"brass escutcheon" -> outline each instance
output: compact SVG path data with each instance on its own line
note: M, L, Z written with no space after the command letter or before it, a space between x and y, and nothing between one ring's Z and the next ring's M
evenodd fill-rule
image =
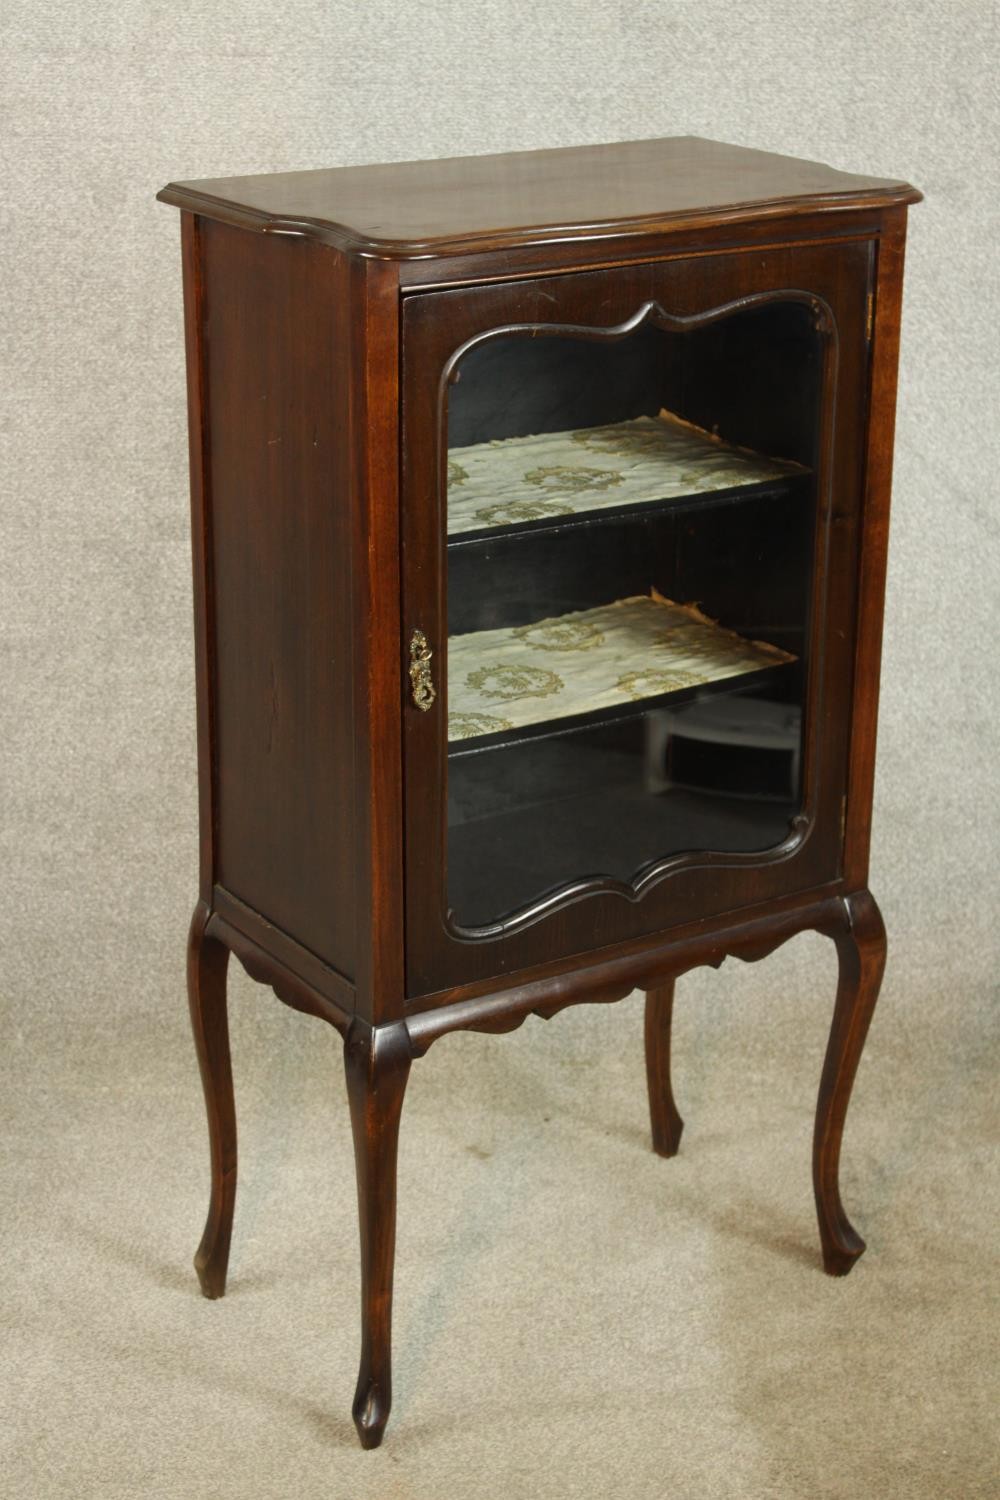
M411 635L409 647L409 673L412 700L415 706L422 711L428 711L434 702L436 694L431 674L431 664L432 653L424 633L416 628Z

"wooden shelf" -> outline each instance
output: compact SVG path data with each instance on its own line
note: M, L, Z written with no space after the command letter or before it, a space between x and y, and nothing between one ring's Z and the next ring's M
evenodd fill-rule
M503 439L448 451L448 537L512 528L701 495L707 496L783 479L806 472L800 465L729 444L663 410L657 417L644 417L600 427Z
M707 685L759 673L795 661L794 655L766 643L749 640L709 620L693 605L680 605L655 593L519 626L450 637L448 651L449 741L463 747L509 739L553 722L642 711L658 700L666 702Z

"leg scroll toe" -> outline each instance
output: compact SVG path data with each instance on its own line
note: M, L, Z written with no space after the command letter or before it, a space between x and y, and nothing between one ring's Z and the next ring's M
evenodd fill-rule
M833 933L839 957L839 980L834 1015L821 1079L814 1132L813 1179L824 1267L829 1275L846 1276L865 1249L865 1242L849 1221L840 1199L839 1166L843 1130L854 1080L879 993L886 957L886 932L877 904L867 890L845 899L845 924Z
M391 1312L395 1245L397 1147L401 1108L412 1057L407 1031L401 1024L373 1028L355 1021L346 1035L344 1054L355 1153L361 1249L362 1342L359 1373L352 1412L362 1446L367 1449L380 1445L391 1408Z
M365 1379L361 1373L352 1408L352 1415L362 1448L368 1450L378 1447L382 1441L391 1406L391 1389L385 1389Z
M210 1203L204 1230L194 1261L203 1295L214 1300L224 1294L230 1247L237 1178L237 1139L226 1000L226 980L229 951L223 944L205 934L209 910L200 902L192 918L188 947L188 993L192 1028L201 1073L209 1130L211 1169Z
M672 980L647 993L645 1007L645 1052L652 1144L655 1152L665 1158L677 1155L684 1126L673 1097L671 1079L671 1037L674 984Z

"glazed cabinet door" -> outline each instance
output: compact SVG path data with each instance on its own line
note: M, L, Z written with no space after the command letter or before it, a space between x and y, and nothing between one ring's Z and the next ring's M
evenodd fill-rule
M515 972L833 881L840 870L867 392L871 244L863 240L680 258L600 271L408 295L403 316L403 650L407 989L411 999Z

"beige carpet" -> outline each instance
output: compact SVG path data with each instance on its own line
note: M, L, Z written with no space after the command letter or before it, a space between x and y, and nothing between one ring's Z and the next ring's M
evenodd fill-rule
M738 966L682 981L677 1020L677 1095L689 1123L679 1158L661 1162L648 1149L641 1073L641 1001L571 1012L508 1036L441 1041L412 1071L402 1138L394 1410L383 1449L362 1454L349 1417L358 1340L356 1227L347 1114L336 1034L288 1011L239 973L232 1002L244 1153L229 1295L217 1304L201 1299L190 1264L204 1205L207 1151L177 969L176 1006L95 1042L82 1032L45 1058L27 1032L11 1053L4 1126L15 1191L5 1214L3 1496L28 1497L256 1497L643 1497L984 1497L997 1495L996 1180L986 1173L997 1137L995 1069L972 1028L942 1026L890 985L860 1075L846 1141L844 1195L870 1249L846 1281L822 1275L809 1189L809 1119L834 978L832 947L810 935L751 972ZM775 1003L759 993L767 969Z
M807 1500L971 1500L1000 1494L997 1442L997 980L999 528L997 7L993 0L899 6L793 0L573 0L558 7L469 0L238 0L223 8L198 0L5 0L0 17L4 255L0 457L0 1498L10 1500ZM679 1159L663 1163L647 1149L639 1001L579 1010L506 1036L444 1039L413 1070L403 1121L395 1407L383 1450L362 1454L349 1421L359 1335L354 1184L338 1042L240 977L233 988L243 1163L229 1297L203 1302L190 1266L205 1207L208 1153L183 998L183 948L196 874L190 575L177 213L153 201L166 180L677 134L694 133L915 181L928 195L910 217L872 877L890 929L890 966L846 1131L844 1198L871 1248L844 1283L821 1275L809 1177L810 1121L835 980L830 944L804 936L762 964L682 979L676 1026L677 1096L689 1124Z

